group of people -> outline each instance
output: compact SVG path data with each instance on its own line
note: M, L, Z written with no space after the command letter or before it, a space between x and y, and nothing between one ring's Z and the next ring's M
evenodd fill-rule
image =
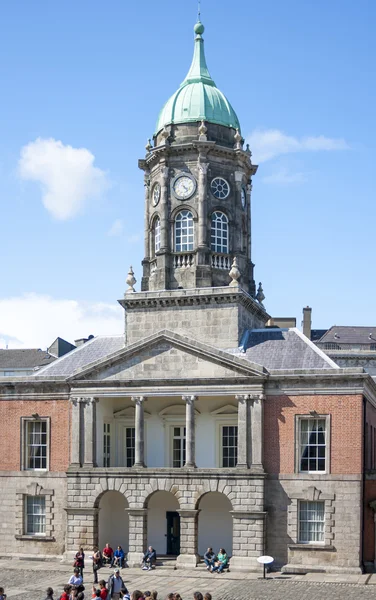
M91 596L92 600L107 600L111 599L120 600L158 600L158 591L147 591L143 592L139 590L135 590L130 594L125 586L124 582L119 574L118 568L109 579L107 585L104 580L100 580L98 589L93 585ZM76 600L78 597L84 599L83 591L77 593L77 587L68 584L64 586L64 591L60 596L59 600ZM208 592L204 595L200 592L194 592L193 596L193 600L212 600L212 595ZM183 600L179 593L170 593L166 596L166 600ZM49 587L46 591L47 595L45 600L54 600L53 595L53 589ZM4 588L0 588L0 600L6 600L6 595L4 592ZM84 591L85 588L81 586Z
M125 553L120 544L115 551L112 548L108 542L105 546L101 552L98 547L94 547L92 559L93 567L94 583L98 583L98 572L101 567L108 565L112 567L123 568L125 565L126 560ZM77 561L77 559L77 552L76 557Z
M229 560L225 549L221 547L217 555L210 546L204 555L204 561L206 565L206 569L213 573L213 572L222 573L224 569L228 567Z

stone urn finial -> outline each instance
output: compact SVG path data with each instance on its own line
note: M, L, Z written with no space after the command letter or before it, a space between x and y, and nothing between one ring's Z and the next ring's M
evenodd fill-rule
M134 274L132 266L130 266L127 278L126 279L126 284L129 286L125 293L127 293L126 294L135 292L134 286L136 283L137 282L134 276Z
M251 157L252 156L252 152L251 152L249 144L247 142L246 146L246 150L245 150L247 154Z
M240 133L238 127L234 136L235 144L235 149L242 149L243 145L243 139Z
M199 140L202 141L207 141L207 137L206 132L207 134L207 128L205 125L205 123L203 119L200 124L198 129L199 135Z
M145 150L146 148L147 152L150 152L151 151L153 147L151 141L151 139L148 139L147 143L145 147Z
M233 260L232 266L228 276L230 276L232 280L229 285L231 287L238 287L239 285L239 280L241 276L241 274L237 264L237 261L236 256Z
M262 284L263 283L259 282L258 291L257 289L256 299L259 303L262 307L263 306L263 302L265 298L265 296L263 291Z

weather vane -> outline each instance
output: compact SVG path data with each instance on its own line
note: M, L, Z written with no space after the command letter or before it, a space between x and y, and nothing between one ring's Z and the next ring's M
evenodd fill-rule
M198 21L200 21L201 9L201 0L198 0Z

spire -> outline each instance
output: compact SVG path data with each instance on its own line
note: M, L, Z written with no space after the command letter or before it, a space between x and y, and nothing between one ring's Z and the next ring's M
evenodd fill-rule
M204 26L198 18L198 20L194 27L194 31L196 35L195 40L193 59L188 73L180 87L182 87L190 83L201 82L216 87L207 67L204 49L204 41L202 37L204 30Z

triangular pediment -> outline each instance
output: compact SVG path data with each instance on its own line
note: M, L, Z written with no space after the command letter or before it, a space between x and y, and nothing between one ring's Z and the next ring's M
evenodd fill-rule
M264 377L267 373L263 367L231 354L181 335L167 331L162 331L157 334L146 338L78 371L71 377L70 381L88 380L93 381L105 381L162 380L170 382L174 380L211 379L217 380L224 379L259 377Z

